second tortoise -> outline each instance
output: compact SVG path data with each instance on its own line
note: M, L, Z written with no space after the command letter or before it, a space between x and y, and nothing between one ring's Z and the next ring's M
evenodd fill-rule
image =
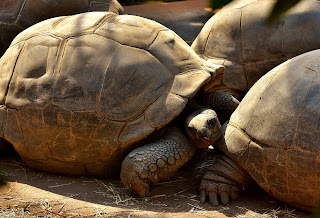
M192 47L196 53L206 60L218 64L222 64L226 67L226 71L220 83L216 85L209 91L215 93L210 96L215 104L211 106L217 111L219 117L223 122L229 119L230 116L244 95L260 77L276 66L289 59L303 53L320 48L320 6L319 1L315 0L302 1L289 11L284 17L274 24L267 25L266 20L276 0L235 0L224 7L211 18L205 25L193 43ZM208 96L205 96L204 102L208 101Z
M320 66L319 62L320 56L320 50L314 50L291 59L273 69L261 78L249 91L231 117L229 122L223 125L223 136L215 145L229 157L224 156L211 166L203 179L201 186L201 201L205 202L207 196L213 205L221 203L226 204L237 196L239 191L250 183L251 178L268 193L277 199L297 208L309 211L313 211L320 201L320 140L319 136L320 128Z

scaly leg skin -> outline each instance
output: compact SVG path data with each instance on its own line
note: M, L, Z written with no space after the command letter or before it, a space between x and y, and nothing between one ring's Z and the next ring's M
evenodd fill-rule
M141 197L150 196L150 186L162 180L173 176L194 154L196 148L190 142L180 129L176 128L170 128L165 136L161 139L153 143L137 148L127 155L122 164L122 168L120 176L123 184L134 193L140 195Z
M223 154L222 156L218 157L213 165L209 167L207 171L202 180L200 187L200 202L205 204L207 197L213 206L218 206L220 201L224 205L228 204L231 200L235 200L238 196L239 192L250 184L252 180L248 173L229 158Z
M228 120L229 120L231 115L237 107L239 104L239 100L232 95L228 93L224 92L210 92L208 93L204 93L203 97L202 102L204 105L209 107L216 111L217 114L219 119L222 124Z

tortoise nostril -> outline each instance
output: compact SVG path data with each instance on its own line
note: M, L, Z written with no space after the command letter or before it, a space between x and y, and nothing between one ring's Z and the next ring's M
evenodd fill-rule
M206 137L207 135L207 130L204 128L202 128L198 130L197 133L199 136Z

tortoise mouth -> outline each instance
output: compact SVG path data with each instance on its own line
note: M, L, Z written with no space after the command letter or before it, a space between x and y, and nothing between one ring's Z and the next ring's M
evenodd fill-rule
M198 148L207 148L211 145L214 145L218 140L221 136L222 135L221 131L221 127L218 129L218 131L216 127L214 131L210 130L207 130L207 132L212 132L208 134L205 136L198 134L197 135L192 141L193 141L195 146Z
M221 126L219 122L216 122L216 124L212 126L208 125L209 126L202 127L199 129L196 128L192 126L190 126L187 128L187 132L190 139L197 149L198 148L207 148L211 145L214 145L219 139L222 135L222 131Z

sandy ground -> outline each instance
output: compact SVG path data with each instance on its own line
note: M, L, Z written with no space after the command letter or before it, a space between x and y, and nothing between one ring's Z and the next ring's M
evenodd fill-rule
M123 187L119 179L107 179L84 177L71 177L58 175L32 170L25 165L16 154L3 154L0 157L0 173L8 178L9 183L0 189L0 217L122 217L227 217L308 217L309 214L296 210L268 196L267 194L257 187L242 192L241 196L235 201L225 206L212 207L209 203L203 204L199 203L199 198L198 189L201 178L207 167L214 160L214 154L198 154L172 178L154 186L151 193L151 197L145 198L140 198L132 195L127 188Z

